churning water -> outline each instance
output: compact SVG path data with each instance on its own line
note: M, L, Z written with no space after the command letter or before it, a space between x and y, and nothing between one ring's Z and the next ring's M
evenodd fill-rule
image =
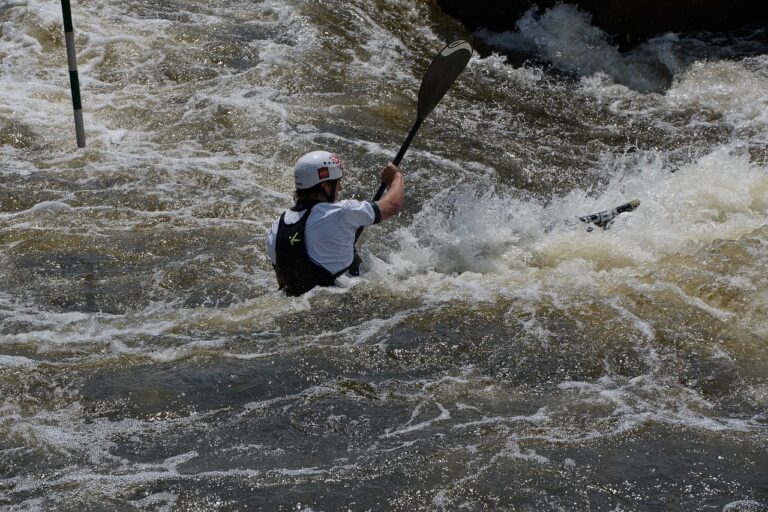
M366 231L361 246L367 273L295 299L279 294L265 251L264 231L292 200L292 163L305 151L330 148L347 160L347 196L369 198L378 186L377 170L393 157L415 117L415 98L423 71L442 44L463 29L423 0L363 1L237 0L120 2L84 0L73 7L89 146L76 152L59 3L53 0L0 0L0 509L16 510L692 510L765 511L768 507L768 50L765 30L735 34L667 34L620 55L584 13L566 5L541 14L528 13L509 34L476 33L476 41L497 52L476 57L423 126L404 162L408 198L402 215ZM588 232L576 217L636 198L640 209L619 217L610 229Z

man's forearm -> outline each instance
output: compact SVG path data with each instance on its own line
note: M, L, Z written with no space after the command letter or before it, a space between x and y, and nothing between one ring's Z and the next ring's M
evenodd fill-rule
M377 202L383 220L398 213L403 205L404 197L404 180L402 174L398 173L389 185L388 189L382 198L382 199Z

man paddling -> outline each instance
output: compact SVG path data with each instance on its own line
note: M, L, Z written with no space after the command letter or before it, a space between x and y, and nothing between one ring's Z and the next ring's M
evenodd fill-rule
M375 224L398 213L404 201L404 180L399 168L391 163L381 170L381 179L388 187L386 194L378 201L339 200L342 191L343 163L337 155L326 151L314 151L304 155L298 160L294 169L296 205L284 212L267 233L268 254L276 272L279 288L290 296L298 296L317 286L331 286L341 274L358 275L360 261L354 249L356 233L359 228Z

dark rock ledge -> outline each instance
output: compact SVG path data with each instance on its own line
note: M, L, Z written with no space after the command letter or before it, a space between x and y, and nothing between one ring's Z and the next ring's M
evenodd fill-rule
M535 6L542 11L559 3L575 4L592 15L592 24L601 28L613 37L620 49L625 50L653 36L667 32L680 32L701 31L722 32L749 26L759 28L768 26L768 0L758 0L576 0L565 2L553 0L541 0L534 2L527 0L437 0L438 6L447 14L459 19L470 32L482 27L497 32L514 30L516 22L526 11Z

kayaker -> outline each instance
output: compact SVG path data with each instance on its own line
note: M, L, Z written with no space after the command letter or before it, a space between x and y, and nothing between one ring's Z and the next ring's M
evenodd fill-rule
M343 189L342 179L344 172L343 162L337 155L326 151L314 151L304 155L297 161L294 171L296 189L294 206L284 212L267 233L268 254L276 272L279 288L291 296L298 296L317 286L331 286L341 274L359 275L360 260L354 248L355 236L358 228L375 224L398 213L404 201L404 180L399 168L390 163L381 170L381 181L388 185L388 190L379 201L339 200Z

